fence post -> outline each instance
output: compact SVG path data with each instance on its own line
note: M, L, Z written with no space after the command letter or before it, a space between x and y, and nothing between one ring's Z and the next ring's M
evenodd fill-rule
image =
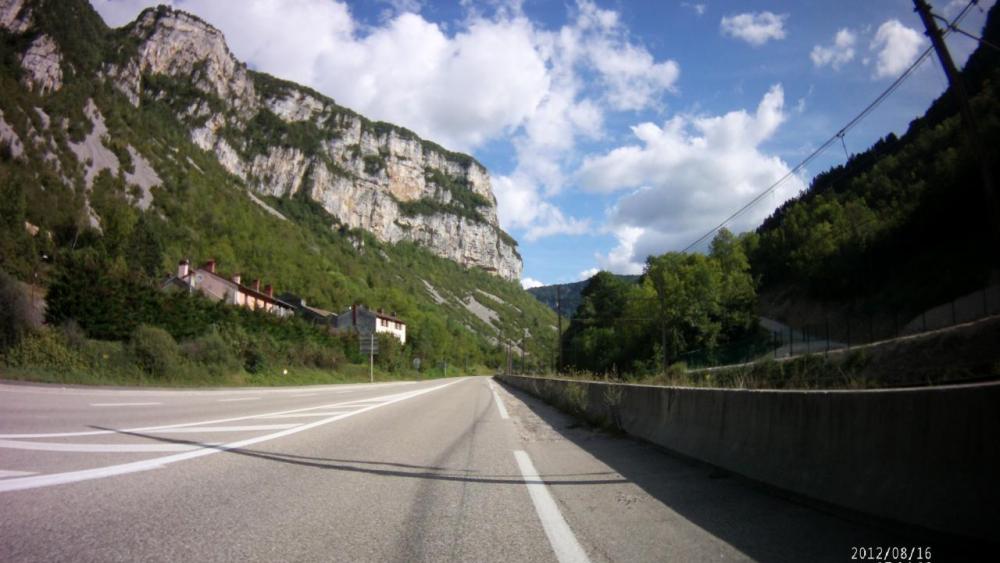
M828 356L830 349L830 338L829 321L828 317L825 317L825 321L826 343L826 355Z
M778 332L772 330L772 336L773 354L775 360L778 356L778 350L780 347L780 340Z
M789 353L789 357L792 357L794 353L794 335L793 330L791 326L789 326L789 342L790 346Z
M849 315L846 319L847 323L847 349L849 350L851 346L851 319Z
M873 322L873 316L870 312L869 317L869 343L871 343L875 341L874 337Z

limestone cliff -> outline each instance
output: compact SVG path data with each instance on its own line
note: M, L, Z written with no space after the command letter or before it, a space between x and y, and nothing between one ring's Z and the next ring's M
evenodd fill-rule
M304 87L251 71L231 54L220 31L192 15L162 7L145 11L125 29L135 43L116 64L107 65L103 74L137 107L145 96L172 99L195 144L214 154L221 164L259 194L278 197L305 196L316 202L343 225L370 231L380 240L389 242L412 241L463 265L483 268L507 279L518 279L522 268L515 242L500 229L488 171L471 157L446 150L400 127L369 120ZM46 73L46 86L53 87L52 72Z

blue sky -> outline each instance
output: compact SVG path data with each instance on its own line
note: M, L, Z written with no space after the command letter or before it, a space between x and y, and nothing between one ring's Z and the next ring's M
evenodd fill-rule
M774 1L424 0L341 1L337 0L172 0L173 5L202 17L223 31L235 55L257 69L313 87L365 115L403 125L447 147L474 154L491 172L502 224L520 243L526 285L577 281L599 269L638 274L647 255L683 249L777 180L866 106L929 45L911 0ZM861 151L889 132L901 133L947 85L937 60L931 57L888 100L843 139L849 152ZM753 228L777 206L806 187L812 176L846 159L839 143L729 226L737 232ZM91 0L110 26L130 22L142 8L165 0ZM960 27L978 35L993 0L971 10ZM963 62L976 44L955 33L947 39L956 61ZM965 6L966 0L931 0L935 12L951 18Z

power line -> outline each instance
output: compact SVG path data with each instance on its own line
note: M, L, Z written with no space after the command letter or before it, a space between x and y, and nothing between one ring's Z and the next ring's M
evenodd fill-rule
M719 224L683 249L682 254L699 245L759 202L763 198L771 193L792 176L796 174L852 129L879 106L887 98L900 87L905 80L929 57L934 50L933 45L924 50L916 60L891 84L865 108L836 133L827 140L792 169ZM949 31L960 22L978 0L971 0L966 6L948 25Z

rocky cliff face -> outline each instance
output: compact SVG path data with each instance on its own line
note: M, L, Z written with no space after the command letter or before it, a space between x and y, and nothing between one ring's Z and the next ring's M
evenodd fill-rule
M378 239L389 242L412 241L463 265L480 267L510 280L520 277L521 265L515 242L500 229L488 171L471 157L447 151L399 127L369 120L304 87L250 71L231 54L220 31L193 16L163 7L147 10L126 29L137 44L120 63L106 66L104 73L135 107L147 96L177 100L178 116L189 128L192 142L215 155L221 164L259 194L280 197L303 195L314 201L345 226L371 231ZM56 82L51 66L40 69L38 81L51 88ZM46 45L39 45L40 54L45 54ZM192 86L200 95L190 96Z

